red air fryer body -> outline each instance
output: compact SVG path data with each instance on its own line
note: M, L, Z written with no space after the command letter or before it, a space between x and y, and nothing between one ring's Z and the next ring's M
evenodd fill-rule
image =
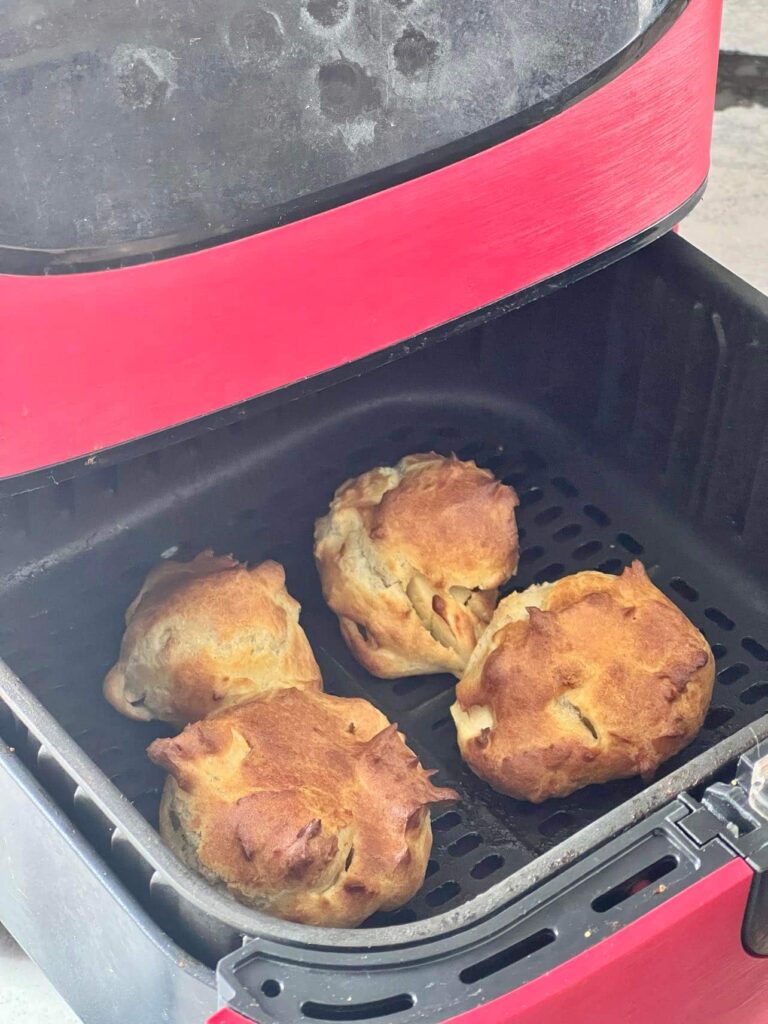
M23 237L6 232L0 300L3 313L4 361L0 393L0 476L8 477L77 459L93 459L94 453L199 418L387 348L493 304L521 302L565 278L585 273L669 228L699 197L707 176L721 9L720 0L672 0L644 21L639 3L641 32L627 30L617 53L607 48L603 64L580 66L544 99L497 122L428 152L275 208L243 214L233 242L203 233L179 243L182 233L124 241L107 233L98 247L31 248ZM136 130L154 114L154 98L139 92ZM579 17L581 33L599 32L598 5ZM159 74L151 50L137 67L148 76ZM399 40L422 42L410 21ZM487 91L482 68L474 69L481 90ZM566 40L577 52L584 40ZM80 211L78 224L96 214Z
M756 337L768 321L764 307L670 238L640 255L694 206L707 182L722 0L275 0L266 6L163 0L150 11L130 0L72 0L66 13L14 7L0 39L0 319L0 656L0 835L0 855L14 884L0 884L0 916L89 1023L240 1024L247 1021L378 1020L402 1024L647 1024L768 1023L768 828L749 802L755 743L768 737L768 719L759 719L768 551L762 526L768 505L768 462L760 440L768 415ZM247 911L180 867L155 835L157 778L131 786L147 767L133 748L157 734L123 735L84 689L106 668L123 609L152 562L193 542L281 559L311 610L311 553L263 503L271 487L308 537L319 494L348 475L410 450L425 423L425 441L486 462L532 506L524 551L534 583L593 566L608 572L641 555L705 630L720 660L717 695L700 748L679 758L660 781L540 812L534 850L503 843L505 804L460 835L454 811L434 822L445 854L420 905L356 931L306 928ZM439 745L449 719L438 682L426 681L421 697L381 684L382 709ZM512 311L513 359L490 321ZM464 896L450 870L480 845L483 857L463 872ZM731 529L711 564L702 538ZM359 422L363 448L345 461L340 453ZM342 678L336 631L323 654ZM668 495L692 534L661 508ZM541 412L563 411L557 434ZM539 810L517 806L512 813L532 822Z

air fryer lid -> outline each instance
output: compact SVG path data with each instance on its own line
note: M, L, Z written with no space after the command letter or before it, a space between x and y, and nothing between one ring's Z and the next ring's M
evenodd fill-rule
M419 159L444 147L443 161L464 153L449 148L539 104L529 124L557 112L565 94L647 31L673 0L433 0L215 0L214 4L191 0L11 0L0 35L0 246L23 250L97 250L103 255L158 251L170 243L198 245L222 235L243 234L311 211L286 210L288 205L369 175L380 175L362 191L388 183L386 170L411 159L417 162L408 173L420 173Z

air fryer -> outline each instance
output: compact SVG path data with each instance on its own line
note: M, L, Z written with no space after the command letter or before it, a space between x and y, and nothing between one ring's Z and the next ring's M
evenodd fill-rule
M766 827L754 796L768 725L768 630L766 300L668 231L698 198L706 181L720 10L711 0L674 3L463 4L433 0L311 0L299 5L97 9L75 0L64 15L13 8L0 51L8 139L0 224L5 345L0 410L0 853L0 917L87 1023L384 1021L396 1024L680 1021L761 1022L767 1004ZM376 681L352 660L322 599L311 555L312 524L344 478L421 449L475 459L520 493L521 563L515 589L589 568L615 573L635 558L706 635L718 661L714 699L700 736L649 781L620 780L537 806L495 794L460 762L449 712L453 689L447 677ZM100 698L99 684L119 645L123 613L149 568L163 557L186 558L207 547L250 561L280 560L331 693L369 698L403 729L419 756L461 799L434 817L434 846L424 887L408 905L350 930L296 926L240 905L180 865L156 833L162 773L145 758L146 745L171 727L123 720Z

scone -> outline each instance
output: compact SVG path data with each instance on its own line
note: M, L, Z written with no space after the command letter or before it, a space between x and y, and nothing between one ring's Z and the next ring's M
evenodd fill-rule
M342 634L353 655L374 675L387 678L442 672L460 676L478 639L489 622L497 600L497 588L517 571L518 541L515 512L518 501L515 490L498 482L490 471L478 468L476 464L431 453L406 456L393 468L379 467L345 483L337 490L327 515L315 524L315 553L326 601L339 618Z
M215 556L208 550L189 562L164 561L149 573L139 593L126 612L126 627L118 661L104 680L104 697L123 715L141 721L159 719L178 724L199 720L214 711L279 687L290 686L316 690L322 688L321 675L307 639L299 623L300 605L286 592L284 568L271 560L250 569L230 557Z
M169 771L160 811L160 834L179 857L211 882L225 887L236 899L273 915L300 923L334 927L356 926L377 910L394 910L409 900L423 883L432 843L429 804L456 798L452 790L434 788L427 773L383 714L365 700L335 697L322 693L285 688L187 727L177 738L156 740L147 750L151 759Z
M535 802L568 794L588 784L637 775L650 778L661 763L690 743L700 730L711 699L714 680L714 658L704 637L650 581L642 565L637 561L619 577L587 571L509 596L500 603L457 688L453 712L462 757L474 772L501 793Z

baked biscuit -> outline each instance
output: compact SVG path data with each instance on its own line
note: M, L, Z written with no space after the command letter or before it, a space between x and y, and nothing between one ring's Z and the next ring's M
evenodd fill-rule
M710 701L714 682L714 659L706 639L650 581L642 565L637 561L619 577L596 572L584 572L508 596L500 604L456 689L457 700L452 709L462 756L473 771L500 792L535 802L568 794L584 786L639 774L649 779L661 763L690 743L700 730Z
M273 915L300 923L337 927L354 927L378 910L394 910L410 900L423 883L432 843L429 804L456 798L452 790L437 789L393 725L366 700L340 698L317 692L285 689L216 714L185 729L177 738L156 740L147 750L151 759L170 772L161 804L160 831L165 841L186 864L245 903Z
M322 689L321 675L307 639L299 623L300 605L286 592L283 566L269 560L251 569L230 557L215 556L208 550L189 562L165 561L150 571L139 593L126 612L126 628L118 661L104 681L104 697L123 715L141 721L159 719L179 724L200 719L221 707L240 702L277 687L289 686Z
M497 588L517 571L518 545L515 511L518 501L513 489L498 482L491 472L475 465L432 453L409 455L392 468L379 467L345 483L337 490L327 515L316 522L315 554L327 603L339 617L342 634L353 655L373 674L385 678L441 672L461 674L478 639L491 619L497 598Z

